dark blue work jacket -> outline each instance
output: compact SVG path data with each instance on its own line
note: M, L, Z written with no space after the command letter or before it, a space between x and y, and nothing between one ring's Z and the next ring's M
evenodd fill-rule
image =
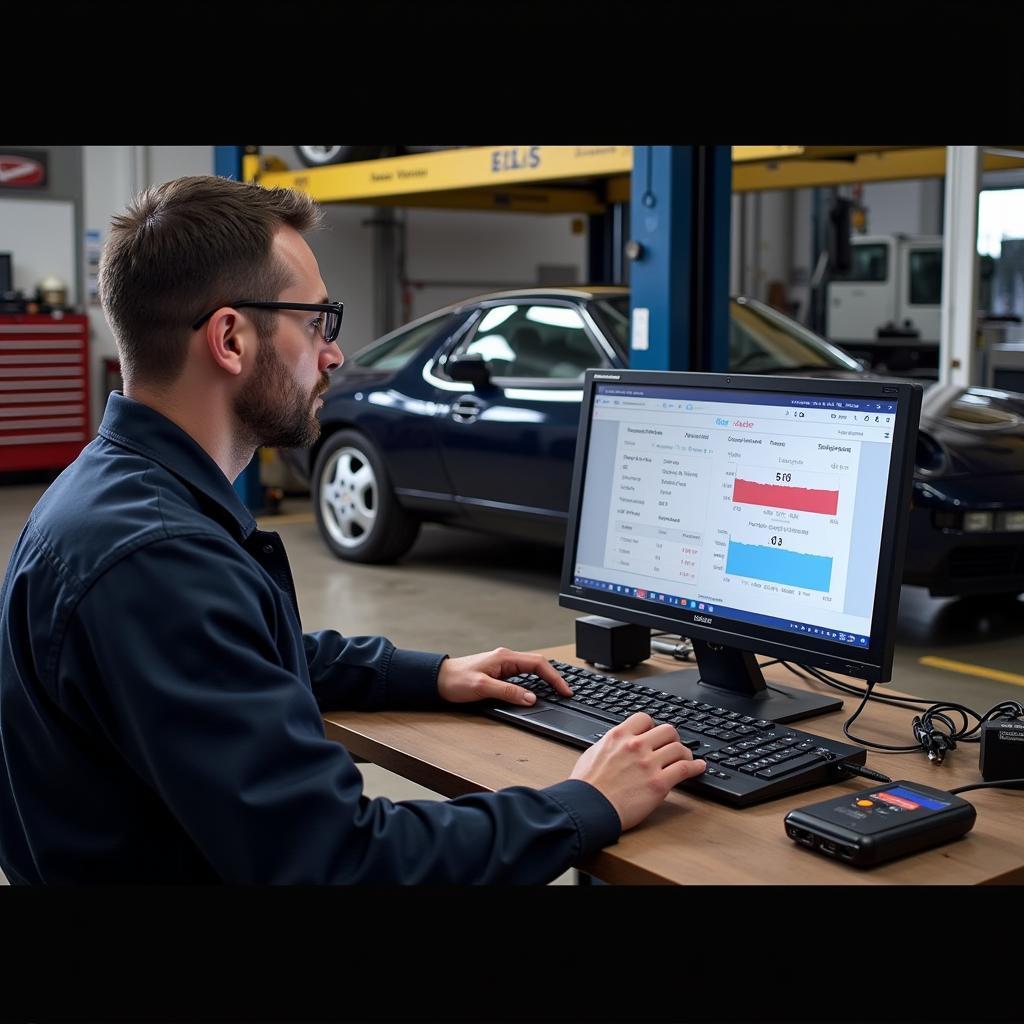
M97 436L48 489L33 511L13 551L0 598L0 863L11 882L460 883L547 883L575 861L616 840L621 824L611 804L590 784L569 780L539 791L520 787L443 802L367 799L360 774L343 746L325 737L320 710L441 707L435 681L444 656L399 650L382 637L345 638L332 630L303 634L287 559L278 534L261 532L217 464L182 430L155 410L114 393Z

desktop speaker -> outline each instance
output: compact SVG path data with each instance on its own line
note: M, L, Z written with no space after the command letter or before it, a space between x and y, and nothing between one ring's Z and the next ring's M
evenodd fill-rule
M650 628L597 616L586 616L576 619L576 656L581 659L599 668L612 669L623 669L631 667L649 658L651 654Z

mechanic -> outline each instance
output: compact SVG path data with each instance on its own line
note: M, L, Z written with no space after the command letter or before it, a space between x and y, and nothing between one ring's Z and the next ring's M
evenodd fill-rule
M636 713L581 755L569 779L541 790L519 787L443 801L369 799L362 793L362 777L344 746L325 738L321 712L328 709L431 708L491 698L528 705L535 696L504 677L534 671L564 695L571 690L542 657L502 649L462 658L400 650L383 637L344 637L332 630L303 634L287 557L277 534L261 531L231 485L261 446L306 446L317 439L319 398L343 358L337 344L343 306L330 302L314 255L303 237L323 216L317 204L302 194L202 175L171 181L141 194L113 222L100 265L100 295L118 346L125 391L110 394L98 435L40 497L12 553L0 600L0 866L13 883L546 883L642 821L678 783L705 770L668 726Z

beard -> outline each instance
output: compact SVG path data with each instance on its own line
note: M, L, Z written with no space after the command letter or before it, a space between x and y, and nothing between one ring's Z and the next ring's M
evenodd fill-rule
M243 446L288 448L309 446L318 439L321 429L313 408L314 401L329 387L329 376L324 372L311 394L303 391L293 379L271 341L260 339L253 375L236 396L233 404L234 412L241 426Z

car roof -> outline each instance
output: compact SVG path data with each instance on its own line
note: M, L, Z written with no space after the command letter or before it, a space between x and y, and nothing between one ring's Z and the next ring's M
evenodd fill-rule
M539 298L564 298L588 300L593 298L629 295L629 287L606 285L580 285L569 287L541 287L507 290L481 294L462 300L449 306L452 311L483 302L502 299Z

